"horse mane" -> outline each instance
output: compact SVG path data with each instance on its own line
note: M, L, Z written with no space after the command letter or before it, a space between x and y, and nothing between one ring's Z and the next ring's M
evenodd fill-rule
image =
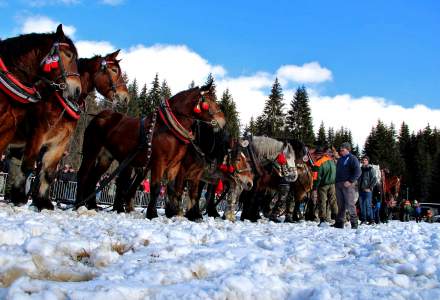
M271 160L275 159L278 154L283 150L283 142L281 142L275 139L269 137L263 136L254 136L252 139L252 144L255 150L257 158L260 160L267 159Z
M88 69L90 63L97 59L102 58L102 56L98 55L96 55L90 58L79 58L78 61L77 65L78 67L78 71L80 74L87 70L87 67Z
M295 155L298 157L304 157L307 153L306 146L301 140L295 139L287 139L286 141L292 146L295 152Z
M0 41L0 55L6 59L10 59L15 57L19 57L33 50L45 45L55 43L56 33L52 33L36 33L24 34L6 39ZM75 46L71 39L65 36L62 42L68 43L72 51L77 55L77 51Z

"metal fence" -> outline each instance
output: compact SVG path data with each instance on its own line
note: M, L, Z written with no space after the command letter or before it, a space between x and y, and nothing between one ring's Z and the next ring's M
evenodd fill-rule
M77 184L77 182L71 181L55 181L50 187L49 195L51 200L58 203L71 204L75 203ZM114 201L116 190L116 185L112 182L106 186L103 190L97 193L96 200L99 205L105 205L112 206ZM150 197L149 193L137 190L134 199L134 207L147 207L149 202ZM6 184L8 173L0 173L0 198L5 196ZM165 208L166 197L160 196L157 201L157 208ZM217 208L221 211L225 210L227 204L225 200L224 200L219 203ZM34 176L27 179L26 192L28 192L33 182ZM204 210L204 197L202 197L201 209Z

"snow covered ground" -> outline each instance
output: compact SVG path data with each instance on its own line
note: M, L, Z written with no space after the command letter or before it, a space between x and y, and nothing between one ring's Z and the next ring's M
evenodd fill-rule
M161 217L152 221L144 219L140 213L128 215L82 210L78 212L60 211L36 213L27 207L17 208L0 203L0 299L249 299L440 299L440 224L394 222L378 226L361 226L358 230L325 228L318 228L316 223L279 224L263 221L259 223L239 222L234 223L207 218L201 223L193 223L181 218L171 220Z

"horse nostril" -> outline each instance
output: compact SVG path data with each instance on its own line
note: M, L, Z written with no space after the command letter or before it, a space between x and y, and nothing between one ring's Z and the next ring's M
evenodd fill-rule
M247 185L250 190L251 188L252 190L253 184L252 182L248 182Z

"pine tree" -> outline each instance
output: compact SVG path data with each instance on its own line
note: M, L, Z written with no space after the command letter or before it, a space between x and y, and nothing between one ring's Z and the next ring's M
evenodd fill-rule
M189 85L188 84L188 89L191 89L195 87L195 83L193 79Z
M236 105L229 91L229 89L226 89L223 93L220 102L221 107L226 119L226 128L233 138L238 138L240 134L240 125L239 120L238 113L236 109Z
M336 147L334 142L335 140L335 134L334 129L333 127L329 127L327 134L327 139L329 146L331 146Z
M138 101L139 105L140 116L146 116L152 110L151 105L150 101L149 103L147 86L148 85L144 84L138 97Z
M128 92L130 97L130 101L128 105L127 115L131 116L136 117L140 116L139 97L139 94L137 81L136 77L131 84L128 85Z
M147 95L147 103L149 103L149 106L148 111L145 111L145 115L147 115L151 113L155 109L158 107L162 96L161 93L161 87L160 85L158 73L156 73L155 77L152 82L152 86Z
M319 145L326 145L328 144L327 140L325 127L323 122L321 122L316 139L316 144Z
M287 130L290 134L290 136L297 139L302 141L308 145L313 145L315 142L312 120L311 111L309 103L309 99L308 94L304 86L302 86L297 89L293 99L290 104L290 108L287 114L286 125L287 123Z
M160 90L161 98L163 99L167 99L171 98L172 95L171 90L166 80L163 80L162 83Z
M244 132L244 136L252 135L256 135L257 133L257 127L256 122L255 122L253 117L251 117L251 118L248 125L245 127Z
M257 131L258 135L266 135L270 137L280 137L283 133L284 129L285 117L283 111L283 95L281 86L277 78L276 78L271 90L271 93L265 103L265 106L263 110L263 114L257 118Z
M212 74L213 73L209 73L206 80L205 84L208 84L212 82L212 86L211 90L213 93L215 101L217 101L216 88L215 79Z

